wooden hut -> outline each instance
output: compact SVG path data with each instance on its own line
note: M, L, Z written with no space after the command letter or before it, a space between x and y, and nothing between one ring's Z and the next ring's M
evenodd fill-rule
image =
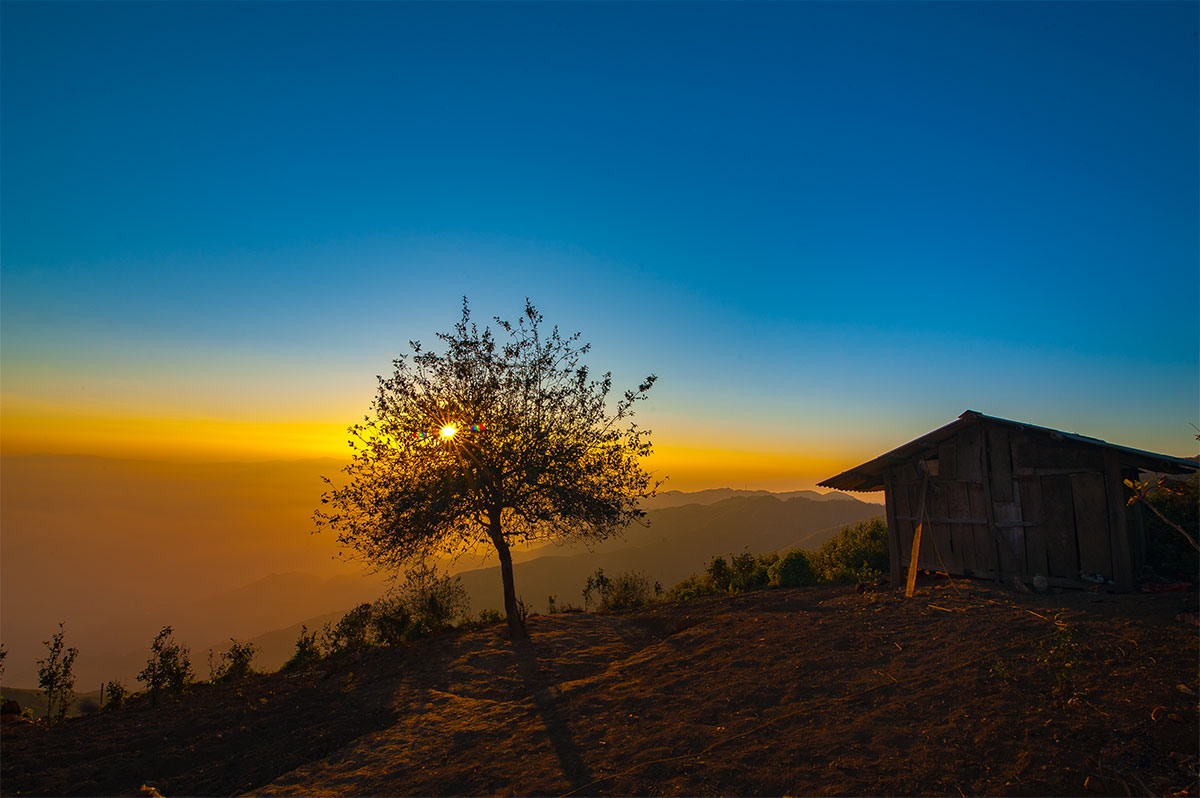
M1040 574L1051 585L1078 587L1108 579L1120 590L1130 590L1145 561L1145 535L1139 507L1127 508L1131 492L1123 480L1137 479L1142 471L1181 475L1197 471L1196 461L1114 445L1098 439L992 417L968 410L952 423L818 484L841 491L885 491L892 584L899 584L912 559L913 539L921 525L916 568L966 576L1031 582Z

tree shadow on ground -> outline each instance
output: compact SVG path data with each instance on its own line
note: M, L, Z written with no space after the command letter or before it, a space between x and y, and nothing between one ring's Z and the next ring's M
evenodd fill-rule
M556 689L543 673L534 645L529 639L512 641L512 648L518 671L525 686L531 696L564 775L574 792L593 782L593 776L585 762L581 750L575 741L570 728L556 698Z

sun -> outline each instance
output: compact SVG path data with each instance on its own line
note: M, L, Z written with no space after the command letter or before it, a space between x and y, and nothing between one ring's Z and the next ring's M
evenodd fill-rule
M450 439L454 437L458 431L457 427L451 424L442 427L439 432L440 437L444 439Z

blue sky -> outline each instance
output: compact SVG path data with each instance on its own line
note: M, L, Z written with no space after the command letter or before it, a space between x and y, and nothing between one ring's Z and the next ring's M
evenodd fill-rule
M0 6L2 338L4 412L24 418L116 414L222 420L350 423L367 408L375 378L409 341L452 326L465 293L480 317L517 314L526 295L553 321L595 343L593 363L629 386L651 371L662 377L644 417L665 452L758 455L780 473L691 474L677 486L804 487L847 466L908 440L969 408L1175 454L1192 453L1192 424L1200 424L1200 201L1197 3L89 3L7 2Z

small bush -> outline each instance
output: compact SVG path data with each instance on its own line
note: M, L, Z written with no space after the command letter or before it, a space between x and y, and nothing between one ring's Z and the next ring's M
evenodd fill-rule
M39 685L47 699L47 719L51 722L60 722L65 719L67 711L75 699L73 665L79 651L74 647L65 648L63 644L64 634L64 624L60 623L58 632L53 635L50 641L43 641L48 651L46 658L37 660Z
M121 708L129 698L129 694L127 688L119 681L113 680L105 683L102 689L103 702L101 708L104 711L112 711Z
M332 655L347 651L362 651L371 644L373 607L371 603L363 603L344 614L340 620L333 624L325 624L322 636L322 648L325 655Z
M784 588L798 587L815 585L818 581L816 571L813 564L813 555L809 552L799 549L792 549L776 559L769 568L769 583L771 587Z
M152 704L157 704L161 693L165 692L175 695L182 693L191 682L193 677L189 651L187 647L175 643L173 639L173 627L165 626L154 638L151 648L151 655L144 670L136 676L137 680L146 683Z
M295 650L293 654L284 664L281 669L284 673L294 671L321 660L321 651L317 641L317 633L309 632L306 625L303 624L295 645Z
M413 617L408 605L400 596L388 595L377 600L372 606L370 625L374 644L388 646L398 645L410 639L413 631Z
M746 550L740 554L731 556L729 571L730 579L728 590L733 593L750 591L765 588L769 581L768 568L765 562L765 557L762 561Z
M667 598L673 601L687 601L704 596L722 594L727 591L715 587L707 575L694 575L682 581L669 591Z
M252 662L258 651L257 645L251 642L240 643L231 637L231 645L229 649L221 654L219 662L212 672L211 681L216 682L226 682L241 679L253 673Z
M706 568L705 576L710 586L716 591L729 593L733 580L733 573L725 559L720 556L714 556Z
M412 617L413 624L428 632L434 632L451 627L455 620L465 615L469 606L469 598L460 578L439 573L436 567L424 562L406 573L404 585L398 590L398 595Z
M818 578L824 582L845 582L868 581L886 574L889 569L888 535L886 523L880 518L874 518L844 528L820 547L815 555L813 564Z
M584 605L589 609L595 596L596 609L601 612L608 612L640 608L649 604L663 593L661 584L652 581L644 573L637 571L623 573L611 578L604 574L603 568L599 568L593 575L588 577L583 593Z

